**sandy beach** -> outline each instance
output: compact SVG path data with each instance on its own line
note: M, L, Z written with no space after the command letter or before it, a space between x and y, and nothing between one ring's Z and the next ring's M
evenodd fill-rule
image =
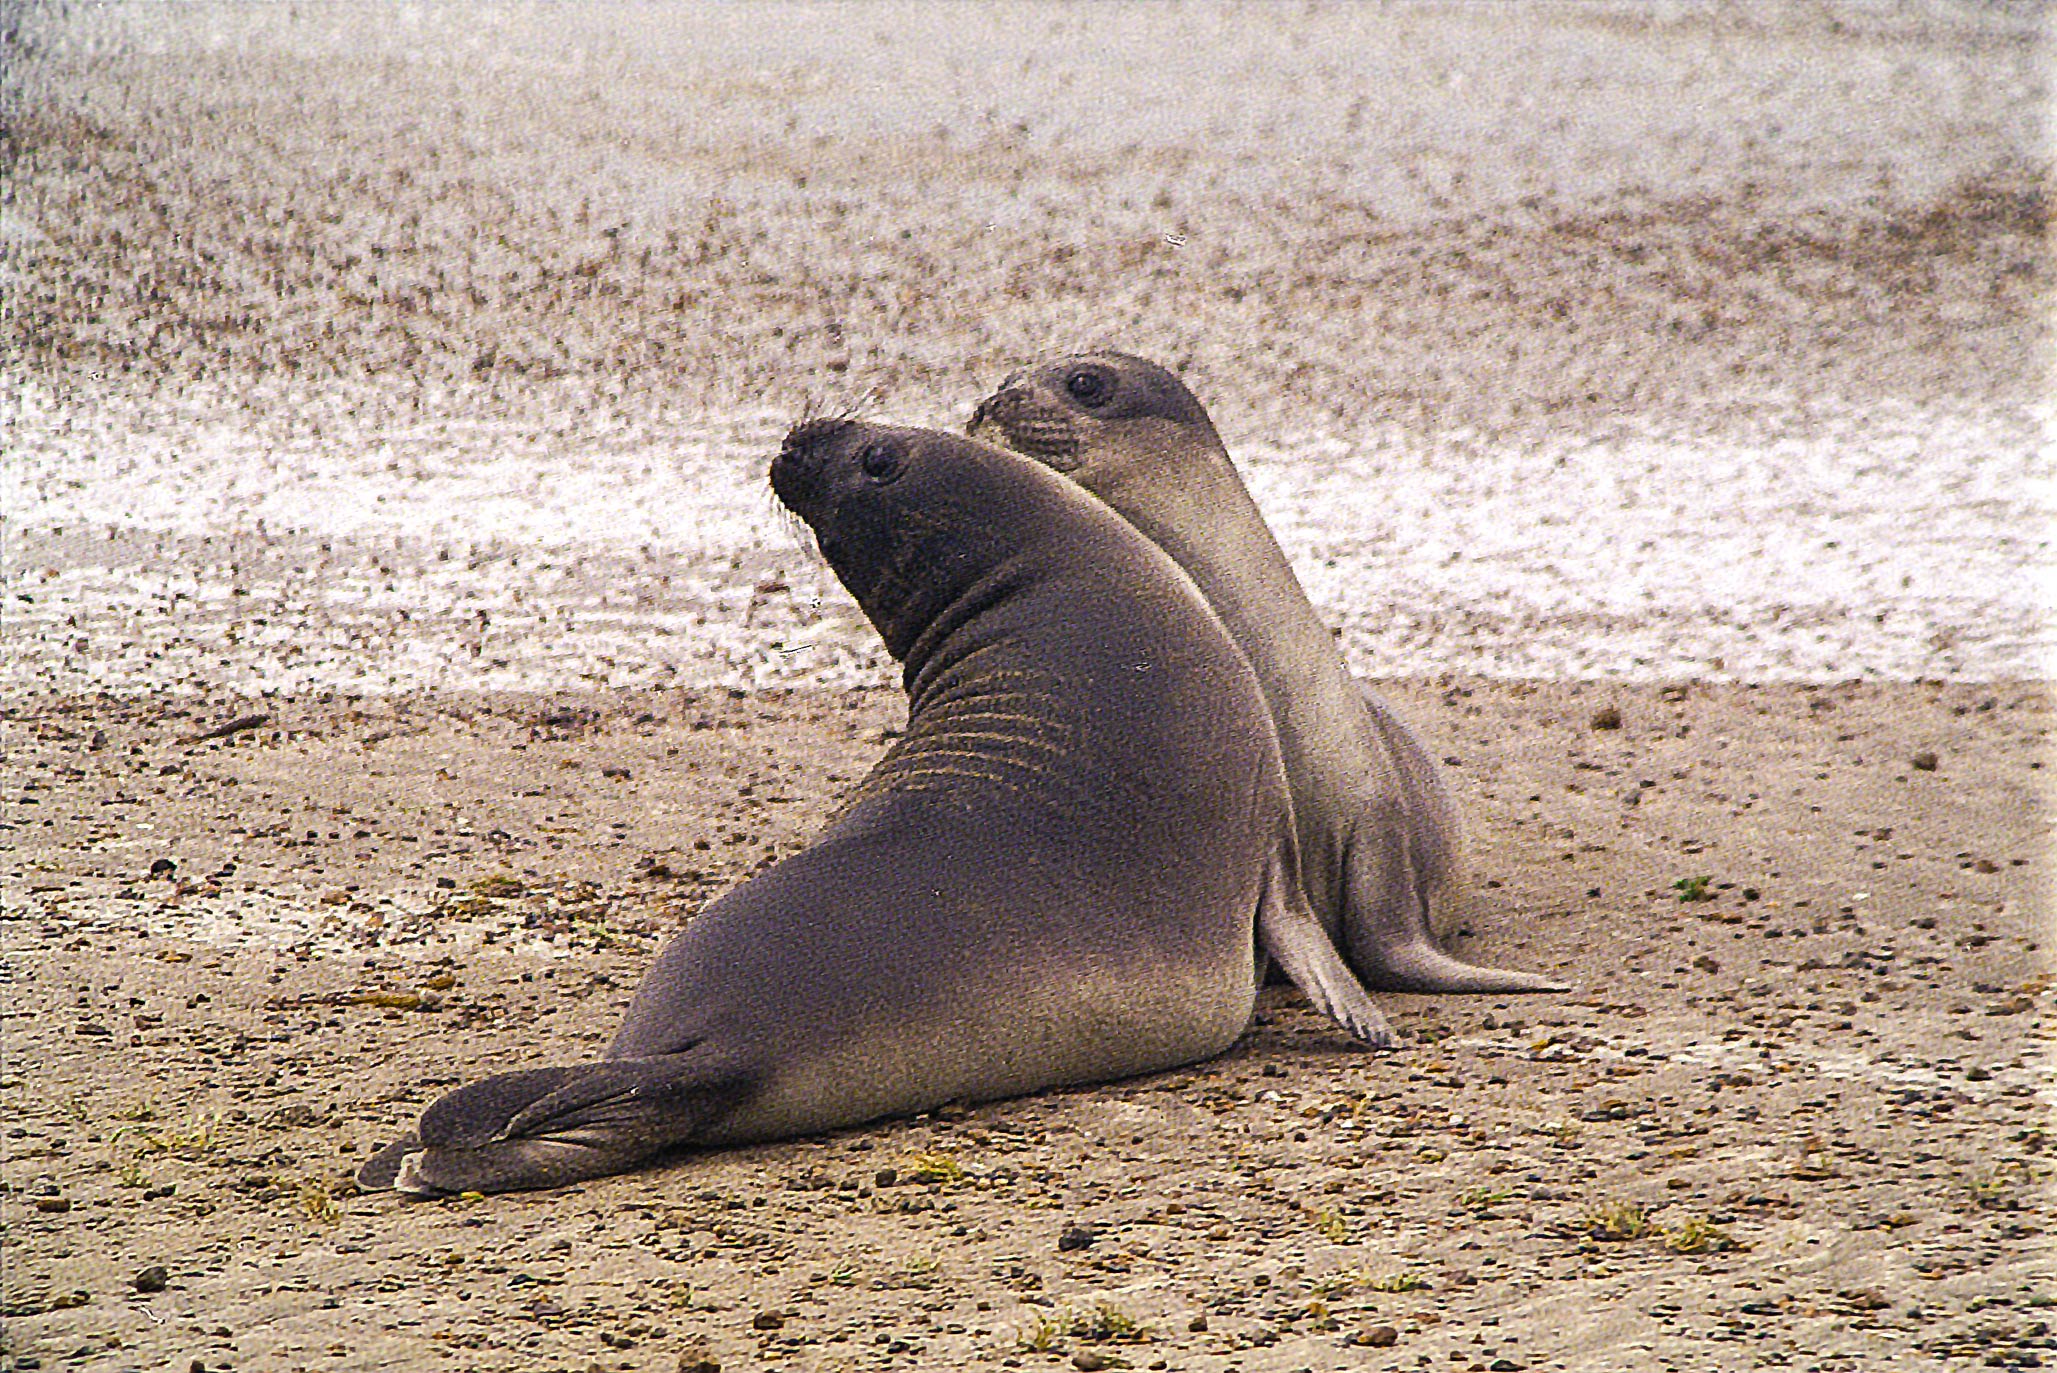
M2050 1238L2051 632L2047 10L2038 6L506 6L13 6L0 25L0 515L4 522L0 1290L5 1368L424 1369L1819 1369L2038 1367L2057 1359ZM666 932L815 830L905 717L895 672L845 592L775 510L763 470L787 424L824 409L952 428L1016 365L1103 343L1165 360L1203 397L1344 654L1428 739L1466 815L1476 893L1458 947L1571 982L1559 998L1380 997L1407 1043L1367 1056L1278 987L1234 1051L1175 1073L702 1156L561 1192L421 1205L351 1193L348 1172L450 1084L597 1051Z

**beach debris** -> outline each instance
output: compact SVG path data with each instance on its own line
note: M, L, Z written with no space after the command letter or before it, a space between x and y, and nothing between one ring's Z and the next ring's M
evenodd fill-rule
M182 747L233 736L240 733L260 728L269 723L272 717L267 713L255 713L238 717L214 727L177 740Z

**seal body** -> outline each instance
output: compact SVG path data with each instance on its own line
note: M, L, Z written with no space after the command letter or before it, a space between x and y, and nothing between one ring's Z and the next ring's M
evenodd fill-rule
M1285 775L1263 695L1247 662L1177 566L1095 499L1032 461L958 436L816 420L795 429L772 468L774 491L813 528L823 552L903 665L910 700L908 728L808 848L714 901L660 953L601 1062L512 1073L455 1090L360 1172L360 1185L429 1194L549 1186L625 1169L671 1146L762 1141L969 1101L1162 1069L1219 1053L1245 1030L1253 1006L1258 937L1321 1006L1366 1041L1388 1043L1389 1031L1303 901Z
M1274 719L1290 781L1306 890L1313 908L1366 986L1393 990L1501 992L1563 990L1548 978L1516 970L1471 965L1445 951L1462 895L1460 835L1455 809L1425 749L1383 700L1351 677L1198 400L1169 370L1120 352L1066 357L1017 372L976 409L969 432L1034 457L1101 497L1189 573L1256 670Z

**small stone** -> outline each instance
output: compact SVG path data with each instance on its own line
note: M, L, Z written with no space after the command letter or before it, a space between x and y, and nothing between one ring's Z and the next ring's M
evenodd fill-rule
M874 1176L874 1183L877 1187L886 1188L894 1186L897 1181L897 1172L895 1168L887 1167L877 1170Z
M1370 1327L1360 1332L1356 1341L1361 1345L1377 1348L1392 1347L1398 1343L1399 1331L1391 1325L1379 1325Z
M1074 1367L1084 1373L1099 1373L1109 1367L1109 1361L1105 1355L1092 1351L1082 1351L1073 1357L1072 1362Z
M177 863L173 859L161 857L153 861L149 869L149 876L153 878L170 875L176 871Z
M686 1348L679 1356L675 1373L721 1373L721 1364L703 1344Z
M1087 1225L1071 1225L1065 1227L1060 1234L1057 1245L1059 1252L1068 1252L1083 1249L1095 1243L1098 1237L1096 1230Z
M70 1198L60 1197L41 1197L36 1200L36 1209L40 1212L58 1214L69 1212L72 1204Z
M767 1311L757 1314L753 1319L753 1328L760 1330L776 1330L782 1328L785 1318L777 1311Z
M142 1269L135 1274L132 1281L134 1287L138 1292L151 1293L165 1291L168 1285L168 1269L162 1265L152 1265Z
M1204 1314L1192 1316L1187 1327L1188 1331L1198 1333L1208 1331L1208 1319Z
M1938 764L1938 755L1932 751L1922 751L1913 755L1910 761L1910 766L1918 771L1932 772L1937 770Z
M1610 705L1597 710L1591 718L1590 727L1595 730L1619 730L1622 726L1622 717L1618 708Z
M1643 787L1632 785L1623 790L1620 794L1620 800L1623 805L1630 807L1640 806L1643 796Z

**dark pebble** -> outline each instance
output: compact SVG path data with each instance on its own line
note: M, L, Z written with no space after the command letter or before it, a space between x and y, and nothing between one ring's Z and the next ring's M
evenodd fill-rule
M1064 1228L1059 1235L1057 1248L1061 1253L1078 1250L1091 1246L1098 1238L1097 1232L1092 1227L1083 1225L1072 1225Z
M1395 1327L1388 1325L1372 1326L1359 1334L1358 1341L1361 1345L1378 1348L1390 1347L1397 1344L1400 1335Z
M134 1288L139 1292L152 1293L164 1291L168 1285L168 1269L162 1265L151 1265L137 1272L132 1279Z

